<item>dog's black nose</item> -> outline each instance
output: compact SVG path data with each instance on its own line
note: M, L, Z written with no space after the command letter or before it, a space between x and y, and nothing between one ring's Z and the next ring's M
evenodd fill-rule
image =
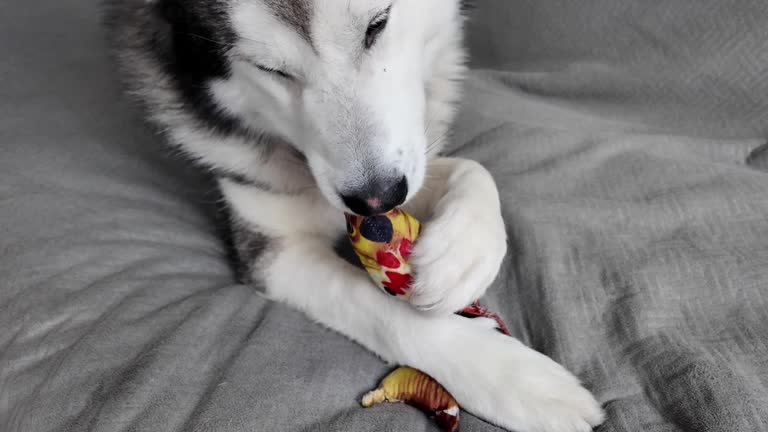
M359 215L364 216L371 216L386 213L405 202L408 192L408 185L407 180L404 176L398 179L382 181L372 182L360 189L353 190L340 194L344 203L350 210Z

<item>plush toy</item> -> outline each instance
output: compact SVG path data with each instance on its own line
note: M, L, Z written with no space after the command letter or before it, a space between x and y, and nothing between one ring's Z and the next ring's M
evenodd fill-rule
M432 378L420 371L409 367L399 367L382 380L379 388L368 393L363 397L362 404L366 408L382 402L403 402L435 416L437 422L444 431L451 432L458 431L460 423L460 410L458 404L451 394Z
M347 227L352 246L374 282L383 290L390 295L406 301L410 298L410 285L412 278L412 270L407 261L421 228L420 222L402 209L396 209L387 214L369 217L347 215ZM378 389L372 391L365 395L362 402L364 407L369 407L382 402L402 402L418 408L434 416L443 430L447 432L458 432L460 421L460 412L458 404L451 394L432 378L420 371L409 367L400 367L383 379ZM499 316L482 307L478 301L456 313L467 318L485 317L494 319L497 323L499 331L509 335L508 329Z
M390 295L406 300L410 299L411 268L407 261L411 253L413 243L418 236L421 228L419 221L403 210L396 209L387 214L369 217L365 217L354 215L347 215L347 229L352 245L366 270L377 285Z

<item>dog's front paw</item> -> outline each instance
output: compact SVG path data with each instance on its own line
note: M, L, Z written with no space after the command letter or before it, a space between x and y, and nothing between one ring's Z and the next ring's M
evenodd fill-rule
M426 223L422 234L416 244L410 260L414 269L411 302L417 309L448 313L456 312L481 297L496 277L507 249L505 228L496 196L488 197L489 206L477 197L449 194L438 205L434 218Z
M602 409L590 392L585 389L575 377L560 365L549 358L527 347L515 339L496 332L464 326L475 335L467 336L473 349L462 347L443 353L444 357L435 360L435 376L467 411L501 427L518 432L587 432L603 422L604 416ZM453 335L463 340L464 331L458 331Z

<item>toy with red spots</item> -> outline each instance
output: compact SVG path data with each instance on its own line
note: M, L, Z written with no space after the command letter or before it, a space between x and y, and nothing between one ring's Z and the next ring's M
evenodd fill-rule
M403 210L396 209L387 214L369 217L347 215L347 229L353 247L365 268L375 283L388 294L403 300L410 299L410 286L412 279L412 269L407 260L411 253L413 244L417 240L421 227L419 221ZM379 402L386 401L394 402L401 401L420 408L434 416L444 432L457 432L459 428L459 409L454 398L437 382L422 372L408 367L400 367L384 379L380 388L364 396L363 405L367 407ZM494 319L500 332L510 335L506 326L499 316L482 307L478 301L455 313L466 318L477 318L481 317Z
M400 209L396 209L387 214L369 217L346 214L348 233L353 247L361 262L375 283L388 294L406 300L410 299L410 286L412 279L412 269L407 260L411 253L413 244L419 236L421 225L419 221L408 213ZM496 320L500 331L509 334L506 326L498 315L485 309L477 301L456 313L468 318L484 317Z
M365 217L354 215L347 215L347 228L353 247L361 261L375 283L390 295L400 297L406 300L410 298L411 267L406 260L411 252L413 243L419 235L420 227L420 222L406 212L396 209L387 214L369 217Z

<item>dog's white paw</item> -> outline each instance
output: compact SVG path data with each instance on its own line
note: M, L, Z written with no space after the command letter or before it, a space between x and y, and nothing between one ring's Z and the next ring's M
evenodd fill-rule
M517 340L494 331L463 323L460 329L454 327L453 348L441 351L425 369L451 392L463 408L485 420L515 432L587 432L603 422L604 416L602 409L590 392L583 388L577 379L563 367L544 355L527 347Z
M460 193L447 195L437 207L434 218L425 224L423 232L415 245L413 254L409 259L414 269L411 303L419 309L445 313L456 312L481 297L497 276L507 248L505 227L497 202L487 206L477 197L466 197Z

